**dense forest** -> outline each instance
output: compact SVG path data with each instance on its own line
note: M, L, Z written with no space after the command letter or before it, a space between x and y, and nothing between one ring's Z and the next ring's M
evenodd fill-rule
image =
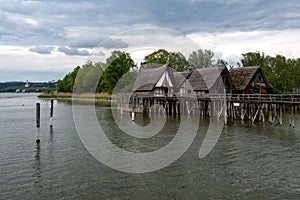
M113 51L110 57L107 58L105 63L102 62L94 63L90 61L80 67L79 65L71 72L66 75L63 79L57 82L57 92L73 92L74 88L78 92L91 92L112 93L115 86L118 81L125 73L130 72L132 75L137 74L138 69L136 64L132 59L129 53L118 51ZM295 59L287 58L281 55L273 57L260 52L250 52L248 53L242 54L241 64L237 63L238 67L257 66L261 66L271 84L280 92L291 92L293 88L297 88L300 87L300 58ZM144 62L141 63L141 67L152 68L160 66L169 62L175 71L183 71L190 70L193 68L198 68L224 66L231 68L234 66L229 66L227 62L221 59L214 60L214 53L210 50L199 50L191 52L188 59L180 52L170 52L164 49L160 49L144 57Z

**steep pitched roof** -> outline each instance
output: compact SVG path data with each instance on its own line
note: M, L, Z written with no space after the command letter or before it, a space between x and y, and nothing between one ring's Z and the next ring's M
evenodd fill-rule
M163 74L164 72L168 71L168 75L169 74L172 81L173 81L173 72L169 64L166 64L158 68L148 68L150 69L140 68L140 69L136 79L133 87L133 91L149 91L153 90L156 84L159 80ZM167 83L163 83L164 86Z
M260 68L259 66L248 66L250 67L245 67L233 68L230 70L230 74L231 78L233 84L237 90L244 90L247 86L253 77Z
M207 68L195 69L192 74L188 80L190 84L193 88L193 90L198 91L210 90L213 86L224 70L228 70L227 69L226 67L210 67L212 68Z
M179 88L184 82L192 72L186 71L184 72L175 72L173 73L174 77L174 82L175 88Z

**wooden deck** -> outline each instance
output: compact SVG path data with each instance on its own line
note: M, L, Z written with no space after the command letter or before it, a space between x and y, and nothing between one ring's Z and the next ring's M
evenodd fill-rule
M148 114L153 113L162 113L168 115L188 115L199 114L204 117L215 117L224 120L225 124L229 120L234 120L238 119L245 120L251 120L252 123L259 122L265 122L283 124L283 117L284 113L289 113L289 125L294 126L294 113L297 111L300 104L300 94L222 94L206 94L182 96L157 96L153 94L141 95L121 94L118 99L118 106L122 112L125 111Z

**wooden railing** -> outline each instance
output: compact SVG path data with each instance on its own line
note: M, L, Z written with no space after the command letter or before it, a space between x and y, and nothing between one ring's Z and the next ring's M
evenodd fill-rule
M158 96L154 94L150 93L148 94L137 94L133 95L137 98L156 99L166 99L170 100L183 99L192 99L190 98L196 99L199 101L209 101L227 99L225 100L229 102L246 103L276 103L289 104L300 105L300 94L215 94L211 93L199 94L191 94L183 96L176 96L176 93L172 96Z

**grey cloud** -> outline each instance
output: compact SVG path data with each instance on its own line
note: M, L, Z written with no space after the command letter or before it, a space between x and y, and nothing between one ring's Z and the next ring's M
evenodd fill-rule
M59 46L58 51L64 53L65 55L74 56L88 56L91 54L88 51L84 50L79 50L75 48L64 47L60 47Z
M120 38L116 39L112 39L110 38L101 43L100 44L98 47L103 47L109 49L115 49L126 48L130 45L129 44L123 41Z
M74 38L69 41L71 42L68 42L68 46L70 47L79 48L94 48L98 46L100 42L101 43L104 39L104 37L102 37L100 38L91 36L90 38L82 37Z
M29 51L41 54L51 54L51 51L54 50L54 47L44 46L35 46L37 47L30 48Z
M50 45L67 46L75 48L92 48L98 45L102 38L122 32L134 27L138 24L142 25L158 26L173 29L187 34L193 32L219 32L230 31L269 30L296 29L300 27L300 16L297 14L300 7L298 0L281 1L257 0L250 1L232 0L180 0L148 1L134 0L128 3L128 0L112 1L98 1L94 0L88 1L81 0L71 1L21 1L12 0L8 2L0 4L0 40L1 44L36 45ZM65 31L70 27L80 27L78 26L94 27L98 27L91 36L81 28L77 34L82 36L73 37ZM103 47L108 48L125 48L129 45L120 39L115 40L112 39L103 43ZM101 38L93 36L101 33ZM30 22L37 22L37 24L30 25Z

